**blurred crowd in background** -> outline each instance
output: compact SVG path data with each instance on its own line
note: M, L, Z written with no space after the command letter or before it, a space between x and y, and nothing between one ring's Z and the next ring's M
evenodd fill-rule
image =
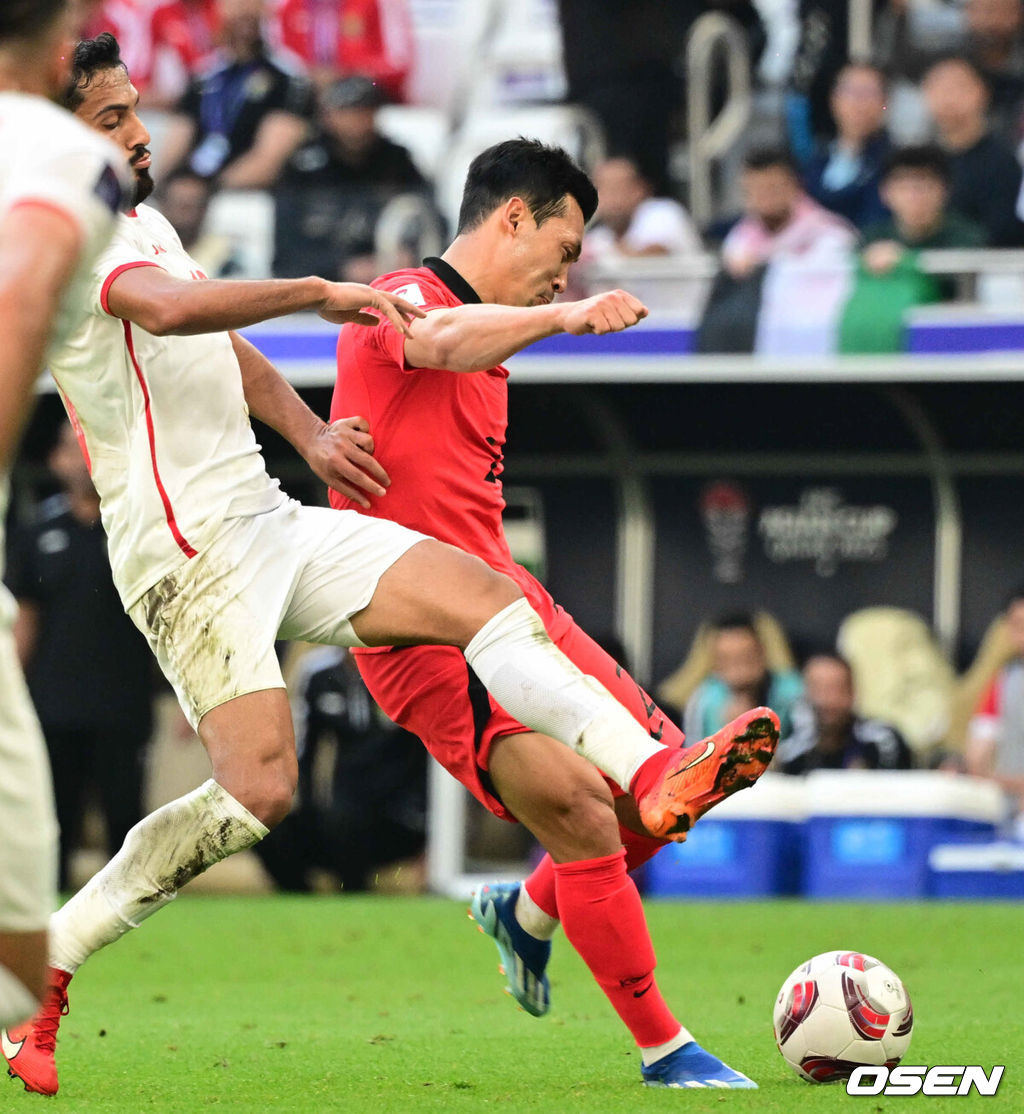
M361 281L439 250L454 230L462 180L470 158L489 143L521 133L567 145L596 177L601 203L573 284L577 292L626 283L659 313L695 327L700 352L899 352L907 307L958 298L964 283L929 252L1024 248L1021 154L1024 149L1024 2L1020 0L873 0L867 50L852 51L850 2L836 0L104 0L87 31L117 36L153 136L156 203L209 276L317 275ZM794 776L818 769L939 767L997 779L1015 812L1024 801L1024 589L1011 594L967 673L957 678L921 619L883 607L849 617L834 642L797 664L780 625L766 611L708 618L677 673L654 688L696 741L747 708L768 702L784 720L776 768ZM48 460L58 492L11 536L8 580L19 602L18 643L55 766L65 885L90 801L105 822L92 841L115 849L145 807L145 763L158 685L141 638L123 614L110 583L96 497L70 431L63 428ZM266 869L280 886L302 891L325 871L349 891L373 885L381 863L420 856L424 844L427 764L421 747L379 714L343 651L298 655L291 670L301 768L299 803L289 822L258 846ZM703 25L740 46L705 82L711 113L727 111L739 86L748 88L743 135L714 162L710 206L694 193L693 73L686 55ZM171 715L162 732L170 750L195 738ZM1021 291L995 283L987 295L997 302Z
M656 279L635 279L656 310L698 325L701 351L900 351L904 310L957 297L956 264L921 258L921 252L1024 247L1019 153L1024 135L1024 6L1016 0L652 0L104 0L89 30L117 35L153 134L158 203L211 275L306 274L362 279L434 251L454 229L462 178L472 154L508 134L528 134L566 145L598 177L602 202L576 282L581 290L642 257L669 256ZM723 127L743 115L727 148L702 156L708 135L691 110L697 94ZM995 301L1019 298L1020 286L1003 280L980 292ZM866 43L851 42L851 7L868 15ZM795 327L779 309L797 298L806 309ZM709 198L694 191L706 168L712 187Z

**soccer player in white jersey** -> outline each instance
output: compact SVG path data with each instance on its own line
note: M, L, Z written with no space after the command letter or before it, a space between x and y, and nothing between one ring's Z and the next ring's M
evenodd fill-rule
M77 26L67 0L5 0L0 7L0 272L0 564L9 468L49 343L65 332L85 275L113 229L116 211L130 180L116 151L51 101L62 93L67 80L67 48ZM10 1026L30 1016L46 989L46 924L56 900L56 829L49 772L43 741L16 660L11 629L14 602L0 583L0 1026Z
M454 547L359 512L300 507L267 474L249 423L250 412L285 436L323 479L339 490L384 494L365 423L355 418L325 426L256 349L231 330L296 310L315 310L332 322L378 323L367 306L404 331L423 312L394 294L314 278L276 281L206 281L164 218L143 203L150 190L148 133L136 113L138 97L110 35L78 44L67 104L83 122L113 138L136 170L137 204L120 222L109 249L92 270L90 304L50 366L82 439L101 502L114 579L129 613L143 632L211 758L213 777L200 788L152 813L129 833L121 850L50 922L51 986L33 1023L4 1037L9 1069L31 1090L53 1095L58 1086L54 1049L70 978L87 957L172 900L181 886L210 865L260 840L289 811L297 774L291 715L273 645L277 637L346 645L448 644L460 647L473 670L505 709L523 723L570 746L635 795L645 824L654 835L685 837L688 802L675 788L690 751L658 744L605 689L562 656L513 581ZM612 322L595 321L591 331L620 331L644 316L628 308ZM559 257L546 282L566 268Z

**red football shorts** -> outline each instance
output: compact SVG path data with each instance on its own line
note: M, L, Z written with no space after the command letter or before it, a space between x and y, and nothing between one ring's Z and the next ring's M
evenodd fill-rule
M531 731L496 704L457 648L442 646L419 646L390 649L384 652L358 651L355 655L359 670L373 698L393 721L420 738L432 756L495 815L514 821L496 794L487 771L491 746L497 737ZM671 746L683 746L683 733L628 674L558 606L545 624L555 644L585 673L598 679L654 738ZM620 796L622 790L610 783Z

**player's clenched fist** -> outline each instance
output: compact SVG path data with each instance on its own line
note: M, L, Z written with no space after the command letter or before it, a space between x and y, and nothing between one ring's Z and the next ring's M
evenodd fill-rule
M564 304L563 328L565 332L576 335L593 334L599 335L621 331L636 324L648 315L648 310L636 297L622 290L612 290L581 301Z
M344 282L340 283L325 283L326 294L318 309L320 316L335 324L354 323L370 326L378 325L382 317L387 319L401 332L409 336L408 322L425 316L424 311L410 302L394 294L378 290L364 284Z

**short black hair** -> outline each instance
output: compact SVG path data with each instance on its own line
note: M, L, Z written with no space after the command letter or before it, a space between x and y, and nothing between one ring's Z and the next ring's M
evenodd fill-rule
M29 40L40 34L52 24L68 7L68 0L4 0L0 7L0 43L21 40Z
M743 160L743 168L748 171L762 171L775 168L785 169L799 180L800 170L795 157L789 149L783 146L757 146L748 151Z
M462 234L479 226L487 216L511 197L519 196L526 202L538 226L551 217L564 215L566 194L573 197L581 208L585 222L590 220L597 208L597 191L589 177L562 147L548 146L537 140L520 137L496 144L477 155L469 166L460 209L457 233Z
M804 669L813 661L820 660L828 661L837 664L843 669L846 674L851 687L851 689L854 685L854 673L852 665L844 656L832 649L828 649L813 653L808 656L804 662Z
M944 151L937 144L924 144L901 147L891 151L883 165L881 178L883 182L899 172L910 172L931 175L948 188L951 183L951 170L949 160Z
M750 632L759 643L761 639L754 618L750 612L737 611L723 614L716 618L712 625L712 629L717 633L740 630Z
M115 37L110 32L103 32L94 38L80 41L75 48L72 63L71 78L62 99L64 107L73 112L80 106L84 99L84 91L88 88L96 74L120 67L128 71L121 57L119 45Z

